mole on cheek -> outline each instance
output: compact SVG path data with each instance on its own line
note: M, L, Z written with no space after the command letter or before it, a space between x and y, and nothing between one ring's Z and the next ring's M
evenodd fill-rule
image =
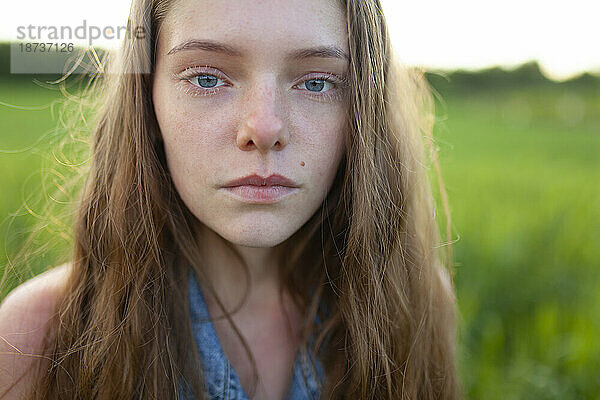
M305 166L305 165L304 161L301 161L300 164L301 166Z

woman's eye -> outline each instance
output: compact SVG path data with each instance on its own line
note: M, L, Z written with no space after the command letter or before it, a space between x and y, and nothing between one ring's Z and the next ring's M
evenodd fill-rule
M328 85L333 86L333 83L325 79L319 78L313 78L315 79L311 79L304 81L302 85L306 87L309 91L318 93L322 92L324 87L328 84Z
M217 82L221 79L213 75L205 74L201 74L203 75L197 75L192 77L188 79L191 83L202 88L208 89L217 87Z
M200 94L216 94L221 86L230 86L225 79L213 74L196 71L185 71L175 76L188 81L196 88L195 93ZM339 82L328 76L317 76L312 78L305 80L296 86L310 95L314 97L323 98L336 95L339 91L338 86L343 85L344 81Z

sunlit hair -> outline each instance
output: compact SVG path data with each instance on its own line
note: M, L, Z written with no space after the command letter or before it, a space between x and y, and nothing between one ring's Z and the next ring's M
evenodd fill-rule
M459 399L460 393L455 364L455 301L450 270L451 252L443 253L428 174L432 162L437 167L433 138L433 100L421 73L401 66L392 53L389 35L379 0L341 0L346 13L351 63L345 153L333 184L321 207L305 225L277 248L283 286L289 290L305 315L304 340L317 328L314 353L323 354L326 379L322 399ZM182 202L169 175L152 100L152 73L134 73L154 66L156 42L161 23L173 5L172 0L133 0L129 25L149 27L146 40L130 39L104 66L113 73L99 77L89 91L99 98L91 144L91 158L85 184L81 192L73 234L73 271L57 310L58 323L45 352L52 362L43 370L33 399L176 399L183 381L197 400L205 397L199 359L190 323L187 287L189 266L201 282L209 282L203 271L200 224ZM245 341L227 313L227 318L256 366ZM317 312L325 323L318 328L312 323Z

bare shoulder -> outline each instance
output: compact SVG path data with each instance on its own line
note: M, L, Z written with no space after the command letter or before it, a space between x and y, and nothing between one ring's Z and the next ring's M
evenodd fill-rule
M59 296L64 292L65 285L71 271L71 264L67 263L50 269L32 278L11 291L0 305L0 399L19 399L25 395L30 388L32 383L30 377L26 374L30 368L46 363L41 355L43 344L53 321L54 309ZM12 386L11 390L7 391Z

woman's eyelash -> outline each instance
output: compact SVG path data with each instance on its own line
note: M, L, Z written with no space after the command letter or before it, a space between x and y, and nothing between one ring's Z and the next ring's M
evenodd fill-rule
M173 74L175 78L179 80L188 81L190 87L187 88L191 95L212 95L217 93L225 85L221 85L209 88L203 88L191 81L192 79L200 77L210 77L215 78L219 81L226 81L226 78L216 71L199 71L197 67L187 68L180 73ZM333 85L334 87L324 92L315 92L308 90L303 90L308 95L315 98L323 100L327 100L340 97L342 91L346 88L348 81L346 77L331 73L324 74L316 74L294 86L299 86L311 81L323 81Z

